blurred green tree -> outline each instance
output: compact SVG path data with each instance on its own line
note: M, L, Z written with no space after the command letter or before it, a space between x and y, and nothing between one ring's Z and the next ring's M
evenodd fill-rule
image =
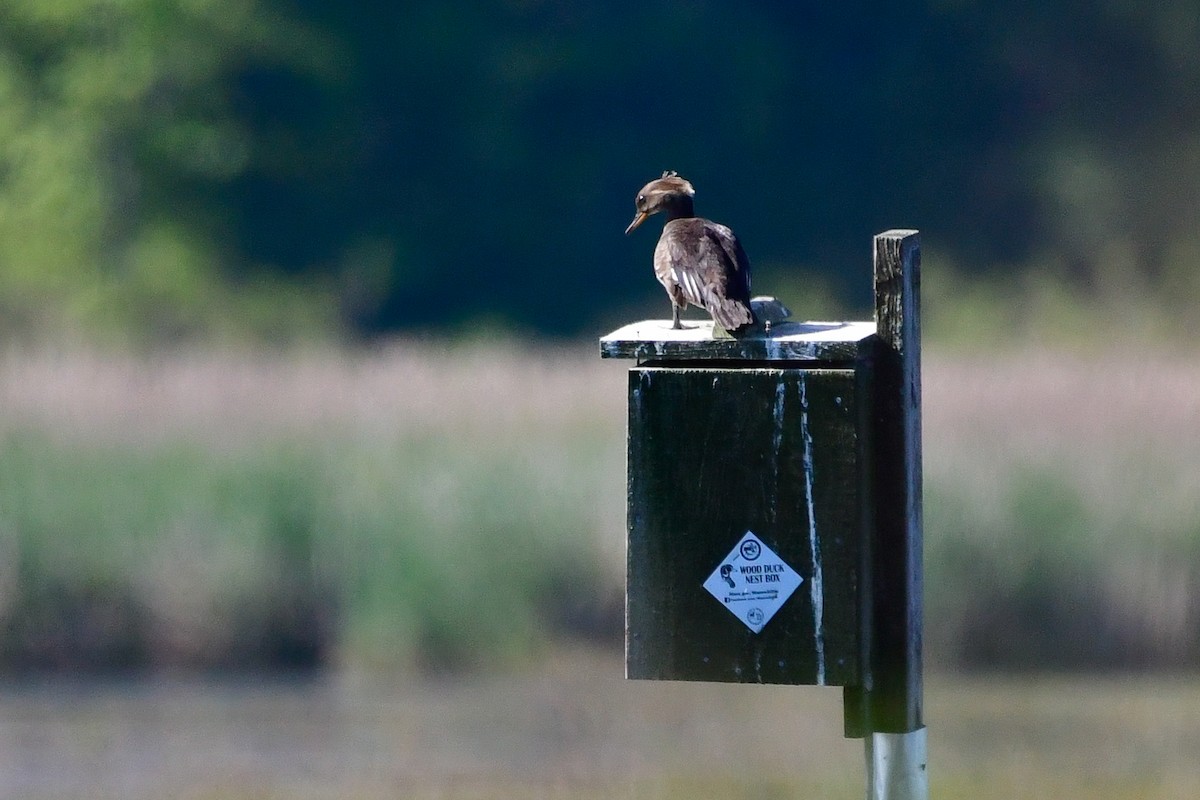
M940 257L968 267L1046 271L1085 290L1160 287L1160 298L1182 310L1196 294L1200 196L1200 16L1192 2L1108 3L851 2L828 7L673 0L605 3L486 0L450 6L437 2L325 4L301 0L5 0L0 10L0 305L8 331L125 331L146 339L231 335L287 336L341 328L358 334L490 319L566 334L660 299L645 266L654 237L621 238L636 187L666 167L680 170L699 187L698 209L737 228L771 290L789 274L820 275L852 304L866 304L863 243L882 226L920 225Z
M282 71L296 80L319 80L327 55L309 32L258 2L139 0L8 0L0 8L0 223L0 302L6 331L87 335L102 331L159 339L251 331L275 336L304 310L305 324L319 325L320 305L307 297L315 288L279 280L230 244L236 222L221 194L234 179L278 157L269 147L271 131L240 114L234 89L240 76L257 71Z

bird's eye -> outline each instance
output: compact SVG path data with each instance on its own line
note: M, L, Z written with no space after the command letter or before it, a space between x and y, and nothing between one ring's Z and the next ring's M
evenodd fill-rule
M639 195L636 200L636 203L639 205L644 204L646 200L645 195Z

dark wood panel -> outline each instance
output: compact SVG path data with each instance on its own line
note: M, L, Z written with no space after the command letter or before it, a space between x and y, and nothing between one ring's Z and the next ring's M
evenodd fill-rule
M633 678L842 685L858 682L861 656L860 582L864 479L860 437L860 378L850 369L764 369L644 368L629 371L629 536L627 602L627 670ZM752 631L702 586L746 531L751 531L805 579L759 634Z

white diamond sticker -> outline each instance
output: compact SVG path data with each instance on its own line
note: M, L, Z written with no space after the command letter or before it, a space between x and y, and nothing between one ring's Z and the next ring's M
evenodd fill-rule
M802 577L751 532L749 530L702 585L733 614L755 633L759 633L803 581Z

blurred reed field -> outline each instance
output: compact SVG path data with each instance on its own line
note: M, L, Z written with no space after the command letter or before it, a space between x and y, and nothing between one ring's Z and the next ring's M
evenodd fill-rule
M520 654L560 633L611 635L620 607L620 534L623 512L620 377L581 356L550 352L525 357L499 347L438 348L406 344L355 355L313 352L300 355L184 353L146 359L74 351L8 352L2 367L3 444L0 448L0 533L3 537L3 661L5 668L118 669L133 667L312 667L329 664L475 666Z
M616 649L621 636L624 541L625 364L600 361L591 344L527 350L513 344L399 340L368 350L184 350L137 355L72 347L9 348L0 361L0 664L4 672L274 669L452 670L494 668L581 640ZM927 652L935 668L1065 669L1194 668L1200 659L1200 456L1193 439L1200 417L1200 364L1162 349L1063 352L1024 346L989 354L930 348L925 361Z

